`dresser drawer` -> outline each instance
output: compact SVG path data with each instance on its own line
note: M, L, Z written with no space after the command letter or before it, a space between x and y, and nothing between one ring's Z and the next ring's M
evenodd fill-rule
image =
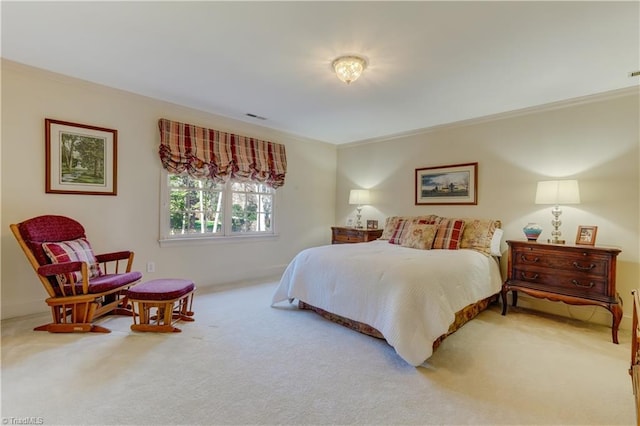
M334 233L334 240L337 242L351 243L355 242L359 242L363 241L363 237L361 233L357 230L340 230Z
M332 244L337 244L356 243L373 241L379 238L382 234L383 229L361 229L345 227L332 227Z
M609 267L610 257L594 253L585 252L581 253L565 253L561 256L557 252L541 249L535 249L519 248L514 250L513 258L513 262L516 267L524 269L534 268L550 268L560 270L568 271L573 273L606 276Z
M608 295L608 282L606 278L594 275L582 274L578 274L545 268L522 268L516 267L513 272L513 279L520 282L535 285L536 289L582 297L594 298L600 300L609 300L612 295Z

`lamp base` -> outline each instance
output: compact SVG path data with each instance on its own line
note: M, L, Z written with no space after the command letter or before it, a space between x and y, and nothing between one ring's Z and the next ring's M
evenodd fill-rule
M548 239L547 242L551 244L564 244L567 242L564 240L556 240Z
M559 218L562 213L562 211L557 204L552 211L554 218L551 223L554 229L551 233L552 238L548 240L549 243L554 244L565 244L565 240L560 239L561 235L560 226L562 222Z
M357 217L355 228L357 229L361 229L363 228L361 220L361 211L362 207L359 205L358 204L356 211L357 209L357 213L356 217Z

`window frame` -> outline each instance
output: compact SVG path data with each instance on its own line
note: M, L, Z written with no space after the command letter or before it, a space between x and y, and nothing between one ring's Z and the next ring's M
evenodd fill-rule
M199 233L178 235L171 235L170 222L170 195L171 189L169 183L169 177L171 173L162 168L160 180L161 190L160 205L159 242L161 247L181 245L194 245L237 242L257 241L274 239L279 237L277 226L277 215L278 195L279 191L273 189L272 196L271 221L271 232L265 232L261 231L253 232L231 232L232 205L231 199L233 191L231 189L232 181L224 182L223 197L223 219L225 222L223 228L226 233L218 235L211 233L203 234Z

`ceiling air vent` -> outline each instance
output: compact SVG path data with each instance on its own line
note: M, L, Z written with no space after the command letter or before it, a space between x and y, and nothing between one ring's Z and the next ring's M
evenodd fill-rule
M266 120L266 118L261 116L259 116L255 114L249 113L244 114L249 117L261 120Z

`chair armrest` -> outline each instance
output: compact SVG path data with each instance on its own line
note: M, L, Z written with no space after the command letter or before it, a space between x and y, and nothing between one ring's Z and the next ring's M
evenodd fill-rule
M84 262L78 261L74 261L72 262L68 262L53 264L49 264L41 266L37 269L38 274L43 276L50 277L55 275L68 273L72 272L81 271Z
M131 252L129 251L118 251L120 252L115 252L95 255L97 260L99 263L106 262L121 260L128 260L130 256Z
M88 294L88 289L89 277L88 266L87 262L77 261L67 262L55 264L49 264L41 266L37 269L38 274L46 278L43 280L47 281L47 278L57 275L80 271L82 276L82 294ZM58 282L58 289L63 296L68 296L67 291L65 291L65 286ZM72 296L77 294L76 286L72 282L71 288Z
M133 251L121 251L109 253L96 255L97 262L102 264L104 269L103 273L108 273L107 268L107 262L115 262L115 273L119 273L120 261L127 261L125 272L130 272L132 267L134 255Z

